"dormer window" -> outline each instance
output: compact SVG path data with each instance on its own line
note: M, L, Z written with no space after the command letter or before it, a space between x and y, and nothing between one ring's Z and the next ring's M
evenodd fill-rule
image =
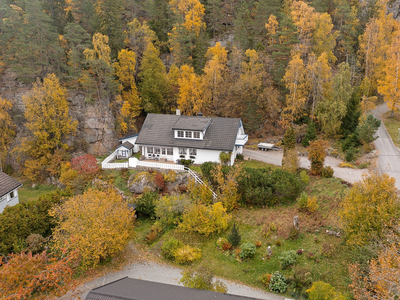
M177 133L177 137L180 138L184 138L184 131L180 130L178 130Z
M186 131L185 133L185 137L188 138L192 138L192 132L190 131Z
M200 132L193 132L193 138L198 139L200 139Z

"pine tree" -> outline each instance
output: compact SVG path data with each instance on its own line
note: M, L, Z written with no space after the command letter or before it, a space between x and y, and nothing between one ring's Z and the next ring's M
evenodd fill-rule
M311 119L308 125L306 134L302 141L302 145L305 147L308 147L310 142L315 140L317 136L316 130L316 126L315 122Z
M232 245L233 246L238 246L240 244L241 240L241 235L240 235L235 223L234 222L233 228L232 226L231 232L228 236L228 240Z

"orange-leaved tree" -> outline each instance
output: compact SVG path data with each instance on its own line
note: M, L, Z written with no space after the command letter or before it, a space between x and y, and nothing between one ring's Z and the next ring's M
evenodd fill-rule
M127 204L122 198L114 189L102 190L89 189L84 194L73 197L69 199L64 203L52 209L50 213L57 221L57 225L53 233L55 249L61 249L68 248L77 252L81 259L81 264L83 268L96 265L103 260L111 256L124 249L132 235L134 226L133 223L133 212L128 208Z
M326 155L326 151L328 147L328 142L324 140L320 139L317 140L313 141L312 141L307 149L308 151L308 159L310 160L311 164L311 171L313 175L321 175L322 171L324 167L324 163Z
M384 235L384 230L393 225L393 221L397 219L400 215L400 208L398 192L395 185L395 179L386 174L373 173L365 177L359 182L355 183L353 187L344 199L342 203L342 208L340 213L344 224L344 229L346 233L347 244L352 245L363 245L367 244L375 239L381 239Z
M26 253L22 252L18 254L11 254L7 262L3 262L0 256L0 265L3 264L0 268L0 299L44 299L44 296L60 296L70 288L74 281L73 277L74 273L74 268L76 261L76 255L72 252L67 254L65 253L58 257L54 255L49 255L45 251L40 254L32 255L32 252Z

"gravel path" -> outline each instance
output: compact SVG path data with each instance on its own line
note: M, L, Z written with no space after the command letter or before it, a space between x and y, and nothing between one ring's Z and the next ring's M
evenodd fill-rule
M182 276L181 274L181 270L177 268L152 262L138 262L127 266L124 270L112 274L108 274L104 276L91 281L78 288L78 289L74 296L68 295L58 299L64 300L71 299L85 299L88 292L92 289L127 276L131 278L140 279L157 282L175 285L180 285L179 281ZM229 294L239 295L242 296L268 300L290 300L281 296L269 293L250 287L225 280L221 280L227 285Z
M327 156L325 160L325 165L331 166L333 168L335 177L340 178L348 182L353 183L362 180L362 175L368 173L368 170L364 169L340 168L339 165L343 160ZM245 158L250 158L256 160L279 166L281 166L281 163L283 155L283 151L264 151L256 150L244 149L243 153ZM310 169L310 162L307 157L300 156L300 167Z

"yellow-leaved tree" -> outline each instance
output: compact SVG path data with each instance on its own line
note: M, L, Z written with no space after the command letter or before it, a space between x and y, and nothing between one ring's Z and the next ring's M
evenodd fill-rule
M124 249L133 233L134 223L133 212L128 208L127 204L117 192L113 189L102 190L90 189L83 193L85 194L73 197L52 209L49 214L56 219L57 225L53 232L54 250L66 249L72 251L77 251L81 260L81 266L85 268L96 265L105 259L114 255L118 252Z
M9 111L11 110L12 106L11 102L7 100L0 97L0 169L5 163L5 159L7 155L8 151L8 146L12 139L15 134L14 127Z
M29 157L25 163L23 174L32 181L43 180L51 168L61 169L60 161L53 160L53 156L61 156L60 160L63 160L62 156L63 150L68 148L65 139L70 135L75 133L77 125L77 121L73 121L69 113L69 109L67 97L67 90L61 86L58 78L53 74L49 74L44 80L43 84L35 84L31 93L22 98L26 107L24 115L27 121L25 126L31 131L31 137L24 141L20 151ZM56 175L58 171L51 171L52 175Z
M295 120L303 114L304 114L307 97L307 82L305 76L305 68L304 63L299 53L295 53L289 62L283 81L285 82L286 87L289 91L286 97L286 104L282 111L282 120L285 125L291 124Z
M384 230L393 225L393 221L398 219L400 215L400 207L398 191L395 185L395 179L386 174L373 173L368 176L363 178L360 182L355 183L353 187L342 202L342 208L340 213L344 224L344 228L348 245L364 245L377 238L382 238L384 235Z
M179 90L177 102L177 107L181 110L182 114L188 115L192 115L202 111L203 109L203 102L200 96L201 86L201 82L199 77L194 73L194 68L187 65L183 65L180 69L180 76L178 79Z
M136 57L135 52L126 49L122 49L118 54L118 62L114 63L114 71L119 79L119 84L118 88L120 93L116 98L116 101L120 108L118 120L119 130L120 134L126 134L127 132L136 130L135 123L135 118L139 115L141 107L140 106L140 99L137 92L137 88L135 82L135 77Z

